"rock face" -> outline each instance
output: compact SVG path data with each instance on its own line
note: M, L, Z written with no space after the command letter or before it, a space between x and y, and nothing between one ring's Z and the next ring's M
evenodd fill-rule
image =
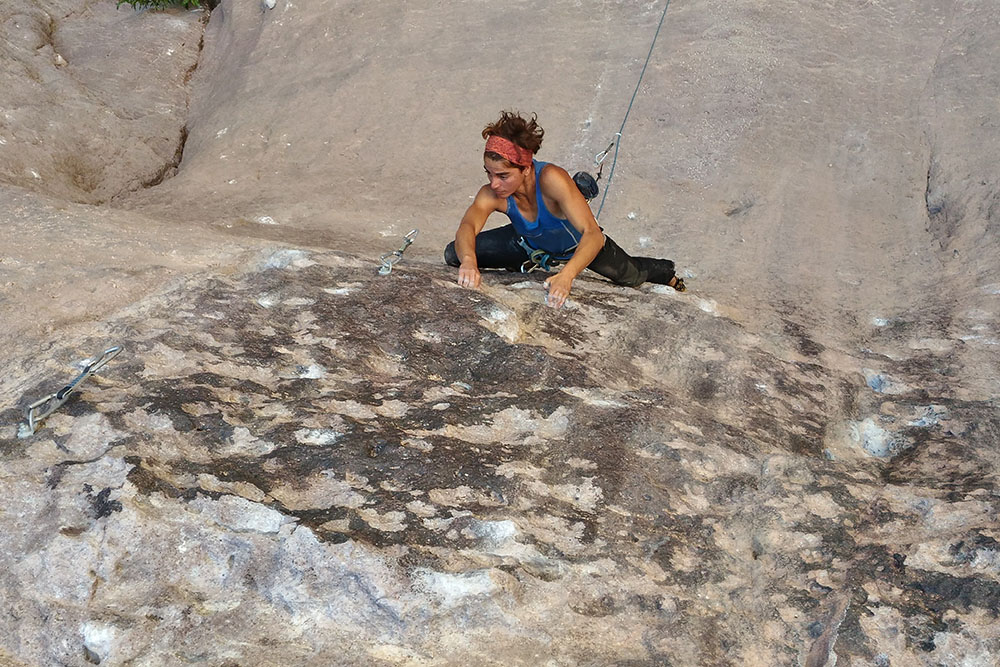
M556 657L564 664L828 664L834 657L855 664L986 664L998 649L997 439L1000 423L989 401L956 397L946 381L948 350L926 350L896 361L872 352L853 360L871 369L848 372L799 332L760 339L697 297L584 282L570 308L555 314L542 304L541 278L510 276L481 293L459 289L445 270L402 264L387 278L352 256L285 249L268 254L242 276L200 278L137 305L78 343L95 350L114 340L127 350L30 438L3 440L4 553L17 556L1 576L12 613L3 620L5 651L30 663L172 664L197 660L217 664L492 664L537 664ZM60 346L52 355L70 362L73 352ZM43 382L27 392L39 396L54 387Z
M91 204L102 203L127 192L159 183L177 167L186 137L187 83L198 62L206 13L171 12L167 15L116 8L114 2L87 0L15 0L0 7L0 88L5 92L0 105L0 180L68 200Z
M480 180L481 128L502 107L538 112L547 133L541 158L579 169L616 133L663 3L275 2L224 0L211 13L115 11L113 0L12 0L0 8L0 331L7 346L0 382L0 599L0 665L804 665L994 665L1000 662L999 300L997 179L1000 10L995 3L919 0L844 3L695 1L671 7L629 122L602 223L624 248L677 259L692 291L622 289L584 275L561 312L544 307L541 275L490 273L479 291L460 290L439 252ZM125 350L27 438L17 436L25 406L69 382L88 358L115 343ZM422 233L389 277L376 276L377 258L413 226Z

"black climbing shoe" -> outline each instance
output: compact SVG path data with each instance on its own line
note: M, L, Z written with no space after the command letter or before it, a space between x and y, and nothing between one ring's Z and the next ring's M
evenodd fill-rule
M638 258L644 263L647 269L647 274L646 281L671 286L672 281L677 280L680 284L684 284L679 278L675 276L675 268L674 264L671 260L648 258Z

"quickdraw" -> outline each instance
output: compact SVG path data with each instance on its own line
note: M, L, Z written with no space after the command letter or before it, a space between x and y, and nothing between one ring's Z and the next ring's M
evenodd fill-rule
M122 346L114 346L104 351L99 358L90 362L74 380L60 390L33 403L26 408L27 436L35 433L40 423L66 402L73 393L77 391L82 382L102 368L122 351Z
M615 136L616 138L610 142L607 148L599 153L596 154L594 160L594 164L603 170L603 163L606 158L615 144L621 137L621 133L619 131ZM600 170L597 177L600 178Z
M547 251L533 248L527 244L523 237L519 237L517 242L528 255L529 259L522 263L520 269L521 273L529 273L537 269L541 269L548 272L563 263L564 260L560 260Z
M393 266L401 260L405 251L414 241L418 233L418 229L413 229L404 236L404 241L401 247L397 250L381 255L380 260L382 265L378 271L379 275L389 275L393 268Z

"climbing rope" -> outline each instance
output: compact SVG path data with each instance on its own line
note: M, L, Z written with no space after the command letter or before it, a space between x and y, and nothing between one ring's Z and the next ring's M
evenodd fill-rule
M598 180L603 169L603 163L613 145L614 153L611 168L597 214L594 219L599 219L605 203L614 174L618 156L619 149L625 126L638 92L644 75L651 58L655 44L665 19L666 14L670 4L670 0L666 0L661 16L643 66L620 128L611 144L603 151L595 156L595 165L599 165Z
M74 392L78 390L81 383L104 366L121 352L122 346L114 346L106 350L95 360L91 361L75 379L58 391L43 398L33 403L26 408L27 431L26 435L33 435L41 422L65 403Z
M405 251L414 241L418 233L418 229L413 229L404 236L404 241L401 247L397 250L381 255L380 260L382 265L378 271L379 275L389 275L393 268L393 266L401 260Z

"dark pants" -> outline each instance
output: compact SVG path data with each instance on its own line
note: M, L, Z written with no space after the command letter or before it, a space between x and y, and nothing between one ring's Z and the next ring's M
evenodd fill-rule
M674 263L669 260L631 256L623 250L609 237L605 235L605 245L587 268L620 285L635 287L647 281L667 285L674 276ZM480 269L497 268L519 271L522 264L529 259L527 252L518 244L519 236L511 224L482 232L476 236L476 250L477 262ZM446 263L455 267L461 266L452 241L445 249L444 256Z

